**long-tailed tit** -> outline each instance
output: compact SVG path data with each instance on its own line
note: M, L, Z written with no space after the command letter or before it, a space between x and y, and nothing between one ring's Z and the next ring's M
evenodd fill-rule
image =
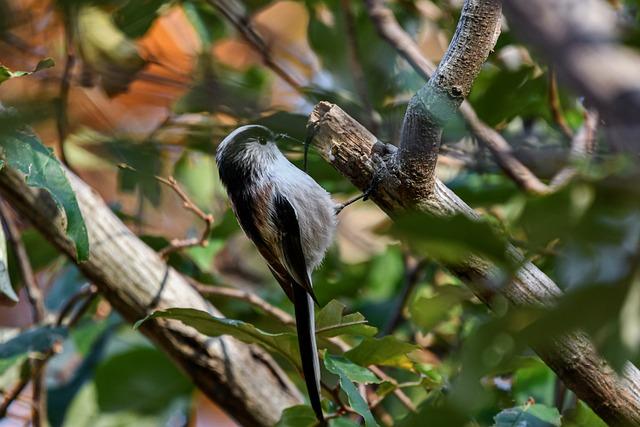
M260 253L267 262L272 273L294 305L302 367L310 402L319 420L323 419L320 397L320 371L315 334L314 305L315 297L312 286L311 273L321 262L327 249L332 243L336 225L336 205L326 191L308 175L289 162L275 145L276 135L264 126L249 125L236 129L224 139L217 149L216 158L221 180L227 191L235 214L246 235L253 241Z

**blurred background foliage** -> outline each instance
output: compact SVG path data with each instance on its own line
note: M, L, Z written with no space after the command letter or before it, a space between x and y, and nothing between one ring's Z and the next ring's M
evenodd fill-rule
M151 246L160 250L173 238L200 236L205 225L184 208L174 192L154 177L174 176L194 202L215 218L207 247L195 247L170 255L169 262L181 272L205 284L234 287L256 293L271 304L291 313L291 306L235 222L217 177L213 155L218 141L239 124L259 123L290 136L281 147L300 166L307 114L320 99L335 102L386 142L397 143L406 103L424 82L377 33L360 0L265 1L195 0L0 0L0 101L16 108L11 119L0 122L2 136L28 122L40 138L100 193L127 224ZM446 127L437 173L456 193L485 216L477 223L461 217L446 219L407 216L392 224L371 202L356 204L341 213L337 241L313 279L322 306L338 299L349 313L360 312L376 330L346 330L340 334L354 348L345 354L330 345L324 357L327 384L341 383L348 402L372 425L457 425L598 426L604 423L559 382L528 346L581 328L589 333L604 356L619 370L627 359L640 363L640 282L637 270L640 253L640 201L626 162L601 145L592 161L578 163L579 175L566 187L544 198L525 195L496 165L489 152L469 135L462 121L455 120ZM10 253L9 271L21 301L13 308L1 308L0 389L6 392L25 371L27 353L47 350L55 341L63 343L48 365L46 379L48 419L52 426L219 426L235 424L201 395L165 357L99 298L71 330L34 325L14 253ZM517 157L545 180L569 163L570 141L552 111L550 99L551 70L515 38L506 26L468 98L481 118L508 138ZM511 310L498 298L493 313L440 264L457 262L473 253L496 263L500 270L496 286L504 286L517 268L504 252L513 242L567 293L552 309ZM456 26L461 0L403 0L388 3L398 20L432 62L439 61ZM85 283L83 276L27 224L17 221L48 310L55 314ZM216 296L211 300L227 317L287 338L292 330L244 301ZM309 173L340 201L356 191L314 152L310 154ZM557 98L569 131L576 132L582 124L584 107L579 96L560 88ZM611 2L627 21L629 46L638 46L638 2ZM12 404L0 426L23 425L30 410L28 393ZM371 412L357 408L350 381L370 385L369 403L379 400ZM288 409L281 426L313 425L309 407ZM366 367L374 362L396 380L375 383ZM285 351L274 355L297 384L302 384ZM353 426L363 419L348 413L331 421L333 426ZM392 391L400 387L419 411L413 415ZM211 329L226 331L234 325L204 323ZM325 313L332 322L342 319L340 310ZM36 67L50 56L55 66ZM340 409L328 401L329 412ZM16 70L38 71L26 76Z

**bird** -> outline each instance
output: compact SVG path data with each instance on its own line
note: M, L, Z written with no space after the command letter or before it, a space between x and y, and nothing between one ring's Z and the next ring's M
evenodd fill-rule
M320 393L320 371L315 331L314 306L318 301L313 290L311 274L321 263L334 238L337 223L336 216L340 206L333 201L329 193L305 172L299 169L286 158L276 145L277 135L268 128L260 125L245 125L236 129L223 139L216 151L216 161L221 181L229 197L232 209L242 229L266 261L271 272L294 306L298 343L302 365L302 370L311 406L318 420L323 421Z

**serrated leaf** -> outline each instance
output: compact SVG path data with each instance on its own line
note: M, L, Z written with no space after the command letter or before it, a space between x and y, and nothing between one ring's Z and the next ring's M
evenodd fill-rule
M332 372L339 370L345 374L351 381L362 384L378 384L383 381L367 368L357 365L344 357L326 354L324 358L324 363L328 370Z
M318 337L328 338L340 335L353 335L370 337L377 335L377 328L366 324L366 320L362 314L358 313L353 313L344 315L345 306L336 300L332 300L316 314L316 330Z
M20 301L12 286L8 269L8 262L6 242L6 238L2 224L0 224L0 305L13 305Z
M0 146L3 150L5 161L12 167L26 175L26 182L29 186L46 189L51 195L59 208L63 210L67 219L66 229L67 235L74 241L78 260L83 261L87 260L89 255L89 242L85 223L73 190L60 163L56 158L52 151L41 143L38 137L26 129L12 131L0 141Z
M351 408L363 417L367 427L373 427L378 426L371 412L367 403L360 394L358 390L350 380L348 374L342 369L342 365L335 364L329 356L325 360L325 367L331 372L338 375L341 389L347 396Z
M539 404L525 405L502 410L499 414L494 417L495 427L560 427L561 423L561 417L557 409Z
M382 338L366 338L357 346L345 353L345 357L359 365L364 366L368 366L373 364L378 365L391 366L411 370L413 366L413 362L409 358L407 354L420 348L418 346L401 341L393 336L386 336Z
M178 320L185 324L194 328L203 334L210 336L230 335L246 343L260 345L272 352L280 354L292 363L295 367L300 367L300 359L296 335L288 332L282 333L268 333L257 328L252 324L237 320L215 317L204 311L187 308L171 308L163 311L157 311L146 318L136 323L133 327L139 327L141 323L150 318L161 318Z
M297 405L285 409L282 414L281 418L275 426L276 427L311 427L318 426L319 423L312 408L308 405Z
M19 77L26 76L32 74L41 70L53 67L56 64L52 58L46 58L39 61L33 71L13 71L4 65L0 65L0 84L9 79Z

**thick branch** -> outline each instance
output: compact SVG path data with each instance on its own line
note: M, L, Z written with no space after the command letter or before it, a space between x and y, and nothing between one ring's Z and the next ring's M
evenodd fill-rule
M470 103L464 100L460 106L459 113L465 121L471 133L484 145L491 151L499 167L520 187L526 191L536 194L542 194L548 192L549 188L542 182L522 163L515 156L508 142L495 130L480 120ZM402 28L389 8L385 6L384 0L366 0L368 13L378 32L403 58L409 62L416 72L422 76L425 80L429 80L431 76L435 71L435 65L424 56L416 43Z
M505 13L513 30L531 45L553 65L561 80L587 99L600 114L609 131L609 139L613 147L622 152L640 153L640 125L638 121L640 110L640 55L632 49L622 46L618 41L619 22L615 11L602 0L565 0L560 2L555 0L506 0Z
M620 378L597 354L596 350L584 334L574 334L557 340L543 349L537 349L540 356L572 390L600 416L611 425L640 425L640 374L634 366L628 365L624 377ZM324 102L316 105L308 125L316 129L313 144L327 161L359 188L364 190L373 177L373 172L376 167L376 153L392 157L396 154L377 141L376 137L337 106ZM498 292L512 304L518 306L551 304L561 292L552 280L531 263L525 263L511 283L505 287L497 289L489 285L495 282L495 267L477 259L471 259L461 265L451 266L452 271L469 285L482 300L489 302ZM458 213L477 219L475 212L436 178L433 190L428 197L412 205L421 211L437 215L450 215ZM381 185L379 190L370 197L388 214L393 217L406 208L407 202L397 188L401 187L400 176L389 174L384 181L399 181L392 185ZM522 262L522 256L514 247L508 253L518 263Z
M455 33L447 51L429 81L410 101L406 111L402 128L400 149L397 157L399 169L403 176L404 198L412 197L425 198L433 187L435 169L443 124L453 116L464 99L469 93L474 80L493 47L499 34L501 21L501 0L466 0Z
M172 358L204 393L223 407L231 415L244 425L271 426L278 420L282 410L301 401L300 394L270 357L258 348L246 345L228 337L211 339L178 322L164 321L148 321L140 329ZM186 281L183 277L170 267L150 248L141 241L114 215L99 196L81 180L71 173L67 172L85 219L91 244L89 261L78 264L83 273L128 321L140 320L153 310L174 307L190 307L208 311L216 316L221 314L210 305ZM75 248L64 232L61 216L47 193L28 187L19 173L5 165L0 174L0 193L22 216L26 218L62 251L74 259Z

